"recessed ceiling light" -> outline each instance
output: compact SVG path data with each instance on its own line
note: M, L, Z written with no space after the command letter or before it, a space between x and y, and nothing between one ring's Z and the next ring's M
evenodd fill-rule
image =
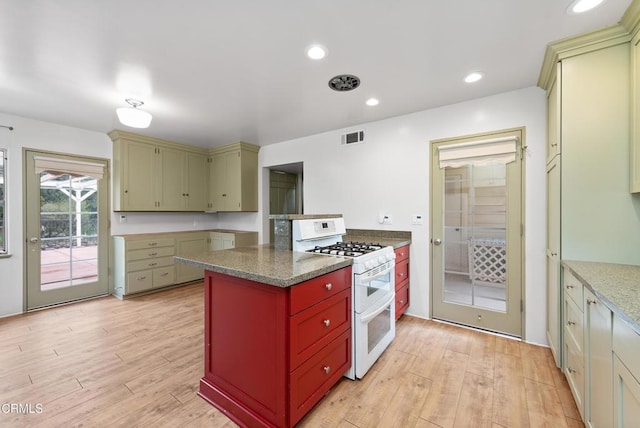
M567 14L579 14L590 10L596 7L601 4L605 0L573 0L567 9Z
M320 45L312 45L307 48L306 53L308 57L312 59L317 60L321 59L325 57L327 52L326 48Z
M465 77L464 80L467 83L473 83L478 81L482 79L483 78L483 74L479 72L472 72Z
M371 106L375 106L379 104L379 100L375 98L371 98L366 101L366 105Z

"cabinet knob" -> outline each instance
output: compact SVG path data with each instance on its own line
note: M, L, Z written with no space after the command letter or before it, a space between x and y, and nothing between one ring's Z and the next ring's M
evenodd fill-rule
M222 194L223 197L226 197L228 195L226 194Z
M325 373L326 374L328 375L329 374L331 369L330 366L324 366L323 369Z
M402 257L404 257L405 253L403 252L401 252L400 255Z
M124 190L124 193L128 193L128 190Z
M330 321L329 319L325 319L323 322L326 327L329 327L330 325Z
M399 303L401 304L404 304L404 301L402 300L401 299Z
M402 272L398 275L401 277L405 276L404 275L404 273Z
M326 285L325 283L325 287L329 292L332 288L332 283L327 283Z

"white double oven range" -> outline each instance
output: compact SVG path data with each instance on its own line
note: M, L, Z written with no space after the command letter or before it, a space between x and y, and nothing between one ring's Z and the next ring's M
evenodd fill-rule
M311 252L327 256L352 258L352 303L353 307L352 326L352 368L344 375L351 379L362 378L389 345L395 336L395 254L392 246L382 246L375 243L353 242L343 242L343 235L347 234L342 216L334 218L292 220L292 250L300 252Z

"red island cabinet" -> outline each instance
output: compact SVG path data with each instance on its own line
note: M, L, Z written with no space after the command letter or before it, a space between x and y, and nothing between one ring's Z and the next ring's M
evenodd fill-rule
M405 312L409 305L409 250L410 246L406 245L395 249L396 258L395 271L395 293L396 297L395 306L395 313L396 321Z
M290 427L296 424L351 367L351 267L346 267L287 288L269 285L206 270L205 286L205 372L200 384L199 395L241 426L254 427Z

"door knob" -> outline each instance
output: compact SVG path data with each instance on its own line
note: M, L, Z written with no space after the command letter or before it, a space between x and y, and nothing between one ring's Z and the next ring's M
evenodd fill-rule
M435 239L434 241L433 239L433 244L437 246L441 245L442 241L441 239Z
M31 237L29 240L30 243L35 244L40 240L36 237Z

